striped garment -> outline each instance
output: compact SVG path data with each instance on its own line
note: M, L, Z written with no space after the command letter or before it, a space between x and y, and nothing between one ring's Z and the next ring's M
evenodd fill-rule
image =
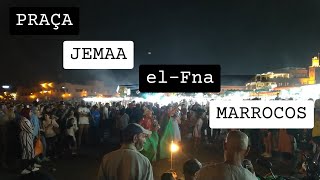
M33 135L33 129L32 125L30 121L24 117L23 116L20 122L20 126L21 130L20 135L20 140L22 148L22 159L27 159L29 160L34 158L34 152Z

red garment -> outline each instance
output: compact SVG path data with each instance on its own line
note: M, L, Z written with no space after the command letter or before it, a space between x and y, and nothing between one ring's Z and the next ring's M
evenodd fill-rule
M139 123L142 127L148 130L152 130L152 119L150 118L145 117L143 118L142 119Z
M186 108L182 108L181 111L181 115L187 115L187 109Z

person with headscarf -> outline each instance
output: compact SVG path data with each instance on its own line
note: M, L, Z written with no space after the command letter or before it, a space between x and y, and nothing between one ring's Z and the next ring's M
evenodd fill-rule
M20 130L21 128L20 137L20 141L22 149L22 156L23 166L24 170L20 173L23 174L28 174L32 172L30 171L38 171L39 169L35 163L34 158L34 148L33 133L33 129L34 129L31 122L30 121L31 112L29 108L25 108L21 111Z
M0 105L2 106L0 109L0 157L1 167L5 168L9 167L7 165L7 158L6 160L7 152L7 147L8 143L7 138L8 140L7 134L8 136L8 131L9 117L7 112L8 112L6 105Z
M174 141L174 135L175 137L174 129L172 121L172 117L174 114L174 112L171 106L168 106L163 117L162 123L163 125L161 136L160 141L160 159L163 159L170 158L170 152L168 147L170 147L171 142Z
M175 105L175 106L172 110L171 118L172 122L172 126L174 131L172 132L174 132L173 141L179 143L181 142L181 133L180 129L179 124L181 124L181 116L179 110L178 105Z
M150 162L156 161L157 152L158 146L159 137L158 135L158 131L160 127L157 121L153 119L152 115L152 111L147 108L145 108L144 115L142 119L140 121L140 125L144 128L151 131L152 133L148 138L147 136L146 141L144 144L143 150L140 152L144 155L150 160Z
M152 128L152 111L147 108L146 109L145 107L144 112L142 119L139 122L139 124L145 128L146 129L151 130Z

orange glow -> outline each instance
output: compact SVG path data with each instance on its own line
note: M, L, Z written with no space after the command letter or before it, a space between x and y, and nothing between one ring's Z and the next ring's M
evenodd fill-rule
M50 91L44 90L45 91L40 91L40 94L47 94L45 93L51 94L52 93L51 89Z
M62 94L62 98L71 97L71 94L69 93L64 93L66 94Z
M40 84L43 88L47 89L48 88L53 88L53 83L52 82L50 83L44 83Z
M17 93L11 93L10 95L14 97L15 100L17 96Z
M35 95L31 95L29 96L31 99L35 99L37 97Z
M43 83L41 84L40 84L43 88L47 88L47 83Z
M171 152L173 152L173 153L178 151L179 150L179 146L177 144L173 143L173 142L172 140L170 147Z
M87 95L87 91L85 90L84 89L81 93L81 97L86 97Z

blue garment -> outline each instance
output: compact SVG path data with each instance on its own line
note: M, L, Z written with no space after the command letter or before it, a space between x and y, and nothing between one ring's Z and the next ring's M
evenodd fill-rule
M21 117L20 113L16 112L13 113L15 113L15 117L14 121L16 124L20 124Z
M42 135L40 136L43 149L43 151L41 157L42 159L46 157L47 146L46 143L45 137Z
M96 111L92 111L91 114L93 119L92 126L94 127L98 127L100 123L100 114L99 110L94 110Z
M40 127L39 120L37 116L33 114L32 116L31 114L31 123L33 127L33 137L37 137L39 133L40 129Z

